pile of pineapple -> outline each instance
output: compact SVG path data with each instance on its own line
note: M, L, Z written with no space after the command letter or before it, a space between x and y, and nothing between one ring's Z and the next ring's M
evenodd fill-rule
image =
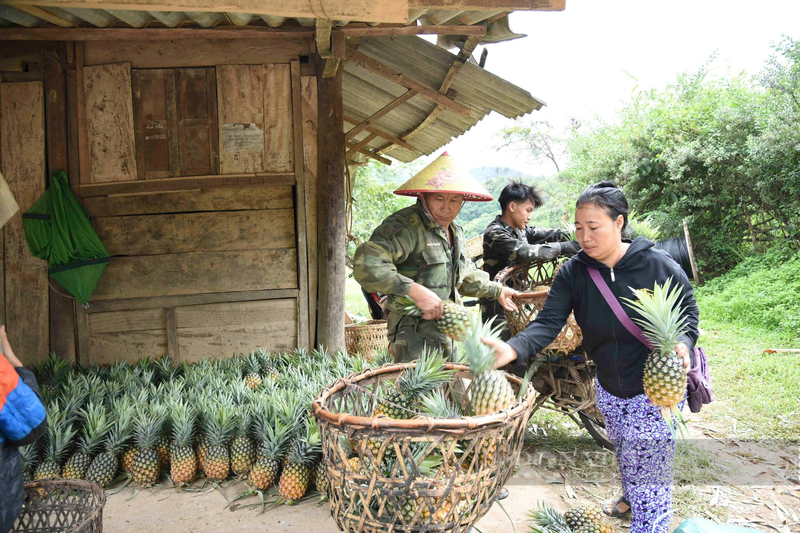
M604 520L601 508L589 505L573 508L562 514L543 502L539 500L537 510L531 511L528 516L531 522L530 533L615 533L614 527Z
M246 481L254 490L265 491L275 484L282 499L299 500L311 487L324 492L327 483L321 463L321 437L309 406L320 389L340 378L367 368L365 358L299 350L289 354L273 354L257 350L252 353L221 360L173 365L169 357L130 364L123 362L101 367L74 368L53 354L36 370L48 416L47 431L40 441L22 448L26 481L53 478L85 479L106 488L122 473L129 475L138 486L149 487L168 476L175 485L191 484L202 473L207 480L219 482L234 476Z

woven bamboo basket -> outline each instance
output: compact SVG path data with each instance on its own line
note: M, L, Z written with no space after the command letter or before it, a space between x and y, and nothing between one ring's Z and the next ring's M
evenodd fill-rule
M322 390L312 405L321 431L323 447L323 463L327 474L331 513L340 530L350 532L425 531L464 532L488 512L498 493L510 477L517 462L524 439L524 431L537 393L529 386L522 398L508 409L489 415L456 419L433 419L420 415L411 419L401 420L384 417L370 418L378 401L394 388L393 381L415 362L369 369L341 380ZM448 367L457 371L452 382L443 389L451 400L464 404L464 384L473 377L466 365L448 363ZM518 378L506 373L506 378L517 392L522 382ZM426 471L424 464L428 460L441 461L432 471Z
M387 320L371 320L364 323L356 324L349 324L345 326L345 342L347 353L358 353L364 356L369 360L375 353L388 347L387 324Z
M556 260L551 260L513 266L505 269L496 275L495 280L506 286L510 286L521 292L513 298L519 310L515 312L504 311L505 317L512 336L516 335L527 327L530 322L534 320L543 307L549 293L549 289L558 267ZM582 340L582 334L572 312L566 323L554 341L541 351L545 354L565 355L572 352L581 346Z
M25 492L23 508L10 532L15 533L63 532L76 533L102 533L102 514L106 499L104 491L97 485L83 481L63 480L43 480L25 484Z

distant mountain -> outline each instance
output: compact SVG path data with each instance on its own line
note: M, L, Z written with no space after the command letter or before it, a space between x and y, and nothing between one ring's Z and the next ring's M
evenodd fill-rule
M480 167L470 170L470 172L479 182L483 183L490 179L501 177L506 177L512 179L520 179L529 183L534 177L534 176L509 167Z

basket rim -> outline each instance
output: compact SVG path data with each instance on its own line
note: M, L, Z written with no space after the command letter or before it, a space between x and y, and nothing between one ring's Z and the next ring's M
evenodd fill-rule
M365 379L384 374L405 370L416 365L416 360L409 363L391 363L378 368L368 369L344 378L337 379L333 384L323 388L312 403L312 410L316 417L337 426L353 426L376 429L435 430L470 430L505 422L525 412L531 405L537 391L530 385L524 397L513 404L510 408L486 415L464 417L459 419L435 419L428 417L420 417L406 420L383 417L375 418L333 413L324 407L323 403L334 393L340 391L349 385ZM471 373L469 365L447 362L444 368ZM508 380L521 386L523 382L521 378L501 371Z

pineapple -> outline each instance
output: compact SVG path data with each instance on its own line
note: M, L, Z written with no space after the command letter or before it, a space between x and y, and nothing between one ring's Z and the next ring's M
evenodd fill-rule
M614 527L605 522L592 522L579 527L572 530L575 533L615 533Z
M244 356L244 365L246 373L244 381L251 390L256 390L262 385L262 378L260 372L261 366L259 358L257 357L255 353L251 353L251 354Z
M132 469L135 456L137 450L135 446L129 446L124 452L121 458L121 467L124 472L128 473L132 473Z
M37 442L19 447L19 451L21 456L22 464L23 478L25 483L33 481L34 466L38 456Z
M85 479L104 488L112 482L119 466L118 456L133 435L133 408L129 402L119 402L114 406L113 411L115 420L106 438L104 445L105 451L97 455L89 466Z
M386 510L393 514L399 511L403 524L410 525L418 514L422 514L423 521L431 517L430 508L426 504L425 499L415 496L399 496L387 500ZM434 456L422 457L427 447L421 446L413 455L416 468L407 460L406 469L409 473L416 471L422 476L434 477L442 462L442 456ZM397 463L397 459L387 461L382 468L385 477L401 477L405 475L403 469ZM436 498L432 503L436 505L440 502Z
M227 445L236 426L236 420L233 410L226 398L221 400L219 404L207 412L203 422L203 429L207 448L204 459L204 472L207 478L216 481L223 481L230 474L230 453Z
M436 328L449 337L457 341L462 340L468 328L469 318L472 313L467 308L448 300L443 302L443 309L441 317L435 321ZM397 304L401 306L406 315L413 316L422 316L422 312L409 297L404 296L396 299Z
M186 402L180 401L173 404L171 409L172 429L173 440L171 449L172 455L170 472L173 482L179 485L190 483L194 478L197 472L197 459L192 445L196 421L196 415L194 409Z
M258 490L265 490L274 484L278 479L281 467L282 460L285 454L286 447L291 437L291 426L287 425L279 419L270 420L270 414L257 418L255 426L256 433L260 441L257 459L250 472L248 479L251 485Z
M169 428L164 428L158 437L154 446L159 458L159 466L162 468L168 467L171 459L170 448L170 441L168 436Z
M159 458L155 446L166 419L166 410L161 404L147 404L140 407L134 425L134 436L136 444L136 450L131 468L134 480L140 485L144 487L152 486L158 479L160 468Z
M423 411L431 417L437 419L458 419L463 417L458 406L449 400L442 391L433 391L422 397L421 402Z
M528 515L533 524L530 528L530 533L573 533L567 524L563 515L542 501L538 501L538 509L534 511L530 511Z
M671 431L673 431L672 414L677 418L679 430L685 432L685 426L678 405L686 393L687 379L683 362L674 349L687 328L686 317L682 317L681 303L683 299L680 295L681 289L680 284L670 287L673 278L669 278L663 285L655 284L653 291L631 288L637 300L622 298L633 309L639 313L642 317L633 319L642 329L643 334L650 342L653 350L646 360L643 375L645 394L660 410Z
M313 477L313 481L314 487L322 496L327 496L327 491L328 479L327 472L324 461L319 460L314 468Z
M315 419L306 417L302 436L294 441L289 456L289 461L280 477L278 493L285 499L292 501L301 499L307 491L311 473L310 468L319 455L321 448L320 434Z
M52 351L48 358L42 363L37 372L38 376L38 381L41 385L42 394L48 398L55 398L70 372L69 363L61 359Z
M238 406L238 414L236 422L236 436L230 446L231 458L231 468L234 474L242 476L247 474L255 463L256 447L250 435L252 426L253 416L253 411L250 403L246 403Z
M468 332L462 344L464 356L474 375L472 382L467 392L468 401L474 415L478 416L493 413L500 410L509 408L513 403L515 399L514 391L503 373L492 368L496 360L495 351L481 341L481 337L492 338L498 338L499 325L493 329L491 320L483 324L479 315L472 315Z
M431 350L426 350L414 366L408 369L397 379L395 384L396 390L388 394L375 409L373 416L386 416L396 419L409 419L414 417L419 409L418 401L420 397L449 382L454 374L454 370L448 370L444 368L445 361L441 353Z
M102 405L95 403L91 403L79 412L84 424L83 434L79 439L77 452L68 459L63 468L61 476L65 479L74 479L81 480L85 478L97 448L101 445L112 425L111 419L107 417L106 411Z
M47 406L48 420L45 436L46 441L45 452L45 460L38 465L34 473L34 480L58 478L61 472L61 462L65 454L77 432L65 412L60 410L58 401L54 401Z
M602 512L598 507L586 505L586 506L577 507L571 509L564 514L564 519L567 524L572 530L576 530L585 525L593 523L603 523Z
M276 381L279 377L279 371L276 365L280 361L263 349L254 352L255 356L258 358L260 366L260 372L261 376L270 378Z

